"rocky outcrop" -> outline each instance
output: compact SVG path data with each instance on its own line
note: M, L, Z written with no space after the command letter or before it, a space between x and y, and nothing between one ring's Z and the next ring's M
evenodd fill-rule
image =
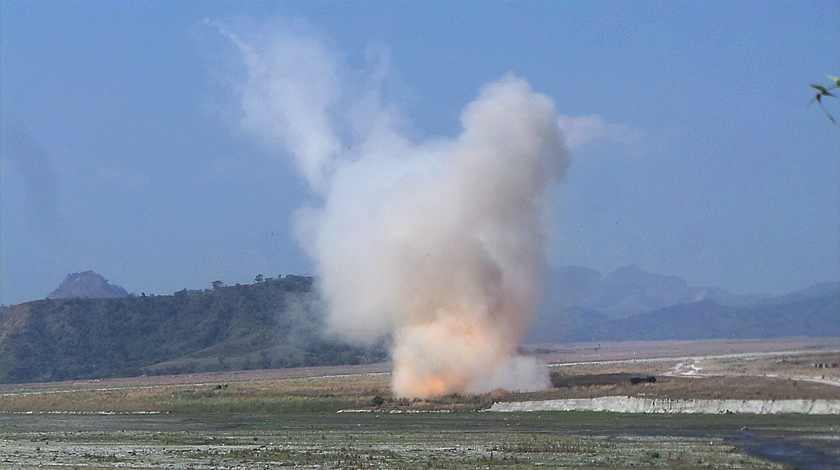
M129 295L127 291L119 286L111 284L102 276L92 271L85 271L85 272L69 274L56 290L55 290L46 297L52 299L59 299L80 297L87 298L106 298L125 297Z
M602 411L624 413L668 413L713 414L735 413L746 414L794 414L835 415L840 414L840 400L724 400L702 399L653 399L617 396L611 396L587 399L566 399L539 401L505 402L493 404L489 411L502 412L545 411Z

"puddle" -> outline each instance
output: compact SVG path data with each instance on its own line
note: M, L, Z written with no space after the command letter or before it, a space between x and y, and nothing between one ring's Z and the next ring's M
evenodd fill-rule
M741 437L729 439L728 442L732 443L740 450L750 455L770 461L789 465L799 470L835 470L840 468L840 458L796 442L764 439L757 438L753 432L745 431L738 432Z

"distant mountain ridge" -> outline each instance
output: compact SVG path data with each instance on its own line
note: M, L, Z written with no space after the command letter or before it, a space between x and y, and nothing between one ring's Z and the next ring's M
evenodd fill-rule
M610 318L623 318L683 303L690 303L706 299L710 299L725 305L744 305L770 297L762 295L736 295L716 287L704 287L690 286L684 278L677 276L651 273L631 264L617 269L605 275L593 269L577 266L569 266L560 268L555 271L548 283L545 306L550 309L566 309L575 308L596 311Z
M549 284L546 304L538 313L527 340L531 342L569 342L731 338L763 338L789 336L840 336L840 282L816 284L795 292L779 296L757 295L736 295L719 288L690 286L683 278L650 273L632 265L604 275L592 269L574 266L557 269Z
M110 298L125 297L130 294L123 288L119 286L111 284L101 275L91 270L68 274L67 276L57 288L46 297L50 299L60 299L80 297L91 298Z

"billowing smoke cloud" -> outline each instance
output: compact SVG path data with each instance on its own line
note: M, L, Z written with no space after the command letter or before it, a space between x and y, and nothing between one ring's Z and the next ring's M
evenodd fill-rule
M549 97L533 92L526 81L510 74L482 87L476 100L466 106L461 115L463 131L457 138L413 142L399 131L397 113L383 103L375 79L363 87L351 83L335 54L311 33L274 33L246 40L220 23L215 26L241 50L249 71L242 93L243 123L271 144L279 144L296 158L300 170L323 201L322 207L301 212L298 225L303 243L317 261L322 293L329 307L329 324L347 339L361 342L392 337L393 389L398 396L423 397L451 393L483 393L494 389L535 390L549 386L547 368L532 359L517 356L517 347L529 327L545 272L543 217L546 192L565 174L566 160L554 105ZM383 61L377 60L369 67L381 71Z

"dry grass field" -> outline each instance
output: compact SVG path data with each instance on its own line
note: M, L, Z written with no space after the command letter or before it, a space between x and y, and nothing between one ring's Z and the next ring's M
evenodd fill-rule
M493 402L612 396L683 399L702 398L731 399L840 399L840 369L830 365L840 363L840 347L836 338L808 338L767 341L706 341L643 343L617 343L597 345L542 345L525 350L549 362L554 388L534 393L492 392L484 395L450 396L424 400L394 399L389 389L389 363L360 366L287 369L111 379L88 381L0 385L0 409L6 412L207 412L211 413L336 411L340 409L419 410L479 410L489 407ZM632 384L631 378L657 377L655 383ZM374 397L381 397L382 403L375 407ZM560 355L568 360L555 362Z
M389 390L389 364L347 367L273 370L56 383L3 385L0 389L0 436L4 449L0 466L7 468L361 468L529 468L535 466L562 468L626 468L632 466L671 468L837 468L840 456L840 416L770 415L740 415L666 416L579 412L483 413L493 402L612 396L631 396L651 398L840 399L840 370L830 366L840 361L837 338L795 340L736 342L718 341L582 345L542 345L524 349L550 363L554 388L534 393L493 392L481 395L454 395L423 400L396 399ZM633 383L632 378L656 377L656 382Z

